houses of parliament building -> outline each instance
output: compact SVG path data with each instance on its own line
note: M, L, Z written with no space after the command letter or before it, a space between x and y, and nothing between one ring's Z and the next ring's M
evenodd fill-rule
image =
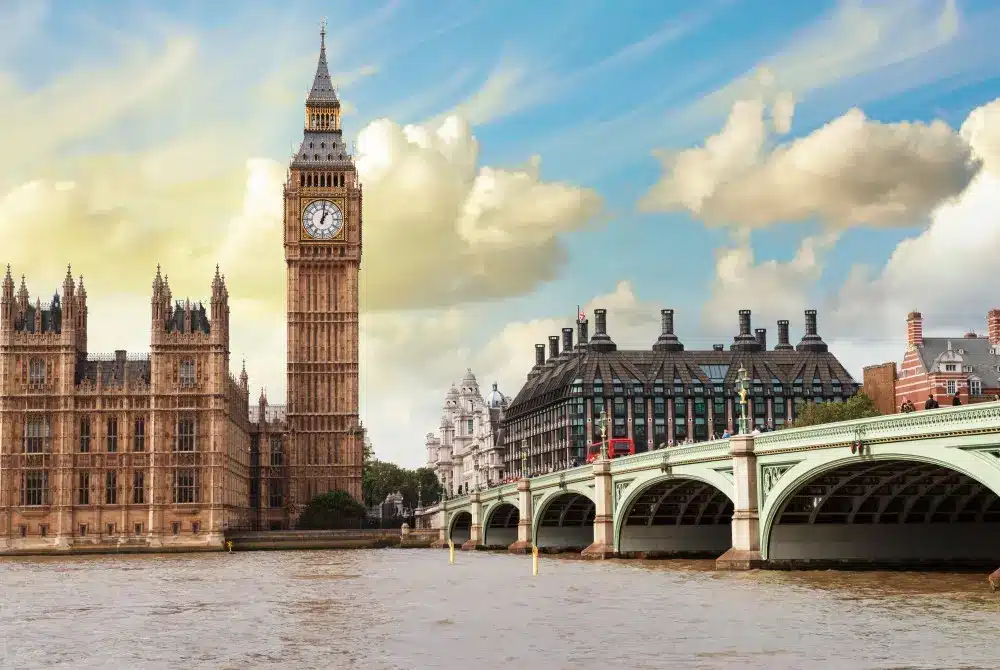
M230 366L229 290L217 267L207 303L174 299L166 276L156 267L150 302L150 347L148 353L96 356L89 353L87 292L82 277L75 281L70 271L49 304L31 299L24 276L17 290L9 265L0 291L0 553L164 548L219 548L225 529L269 529L293 527L300 509L316 494L340 488L360 500L364 437L358 414L358 281L361 257L362 192L340 125L341 106L327 67L324 29L314 81L305 105L303 142L291 162L284 194L283 240L287 277L287 406L269 406L263 394L252 403L245 367L236 377Z

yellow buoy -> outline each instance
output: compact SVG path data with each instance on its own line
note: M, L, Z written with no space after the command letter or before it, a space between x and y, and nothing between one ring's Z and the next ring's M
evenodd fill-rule
M532 568L533 576L538 576L538 568L539 550L537 546L532 546Z
M227 541L227 548L229 553L232 553L232 545L233 545L232 541Z
M455 546L453 541L449 539L448 543L449 547L449 563L454 565L455 561Z

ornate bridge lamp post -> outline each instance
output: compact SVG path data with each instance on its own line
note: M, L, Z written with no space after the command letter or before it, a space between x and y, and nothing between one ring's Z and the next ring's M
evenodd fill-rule
M524 442L522 442L521 459L521 472L522 478L527 479L528 477L528 451Z
M746 370L741 366L738 372L736 382L740 405L739 428L739 433L745 435L749 433L748 408L748 395L749 381Z
M601 449L600 458L603 460L608 460L607 428L607 418L606 409L602 408L599 420L600 431L601 435Z

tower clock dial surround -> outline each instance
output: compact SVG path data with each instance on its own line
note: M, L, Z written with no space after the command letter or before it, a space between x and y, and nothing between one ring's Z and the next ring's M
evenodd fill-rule
M341 206L332 200L321 199L311 201L302 211L302 228L309 239L324 241L331 240L340 237L344 227L344 218Z

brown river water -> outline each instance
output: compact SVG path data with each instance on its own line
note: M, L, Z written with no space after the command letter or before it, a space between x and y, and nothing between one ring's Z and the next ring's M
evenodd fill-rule
M1000 668L1000 594L990 593L984 574L849 572L713 572L710 562L577 561L541 556L539 576L531 576L531 557L457 552L455 565L449 565L447 550L380 550L3 559L0 563L0 668L154 668L487 669L517 666L534 670L748 668L812 670L822 668L990 668Z

